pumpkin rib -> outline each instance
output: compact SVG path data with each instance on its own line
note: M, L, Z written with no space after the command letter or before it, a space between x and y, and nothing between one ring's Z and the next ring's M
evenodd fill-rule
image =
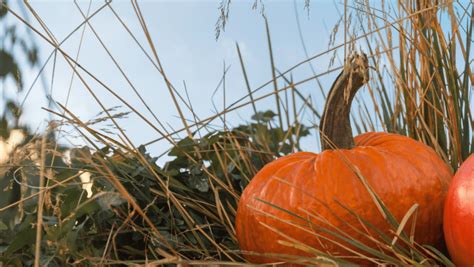
M252 181L255 180L256 181L263 180L261 183L260 186L255 188L251 191L247 190L243 193L241 197L241 201L245 202L249 202L255 205L249 209L248 207L242 208L239 204L238 210L238 214L243 208L248 216L237 216L236 220L236 224L238 229L237 231L244 233L246 237L251 239L252 230L244 229L248 227L245 226L256 226L248 220L242 222L239 218L249 218L252 213L258 213L254 209L258 209L262 206L264 207L268 204L265 204L260 201L254 199L254 192L263 193L262 188L268 186L269 183L273 183L277 180L270 178L273 176L278 176L274 174L275 170L277 171L287 166L291 166L293 164L302 160L305 160L311 156L317 155L316 154L305 152L299 152L291 155L287 157L283 157L271 163L266 165ZM271 200L267 199L263 196L258 198L267 201L271 203ZM269 178L264 180L260 177L264 177L265 176L270 176ZM245 228L241 229L239 227L245 227Z

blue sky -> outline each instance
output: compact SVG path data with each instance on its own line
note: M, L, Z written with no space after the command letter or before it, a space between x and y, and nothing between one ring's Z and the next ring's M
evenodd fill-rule
M247 94L235 44L239 43L245 63L251 87L255 88L270 80L272 76L264 21L259 8L252 10L253 1L232 1L229 20L219 39L215 40L215 24L219 15L219 1L144 1L140 6L167 76L177 90L185 96L184 80L193 106L200 119L215 114L214 104L220 112L223 107L223 87L213 94L223 74L224 63L230 68L226 75L226 104L232 103ZM160 120L167 125L168 130L181 128L182 124L161 76L142 52L114 15L110 8L106 7L91 20L92 26L133 84ZM270 26L275 64L278 69L283 71L305 59L296 24L294 1L265 1L265 12ZM117 69L91 29L86 27L78 59L81 65L152 120L151 116L134 93L126 80ZM312 1L309 12L304 7L304 1L295 1L309 56L327 50L329 33L339 17L337 10L338 4L332 1ZM32 1L31 5L58 40L63 40L84 19L73 2L47 1ZM83 120L93 119L101 109L76 76L72 83L68 107ZM40 108L47 106L43 88L39 82L26 100L24 121L34 129L39 125L43 126L47 113ZM53 98L65 105L73 71L58 53L55 68L53 89ZM160 136L133 113L128 119L119 120L120 125L124 127L136 146ZM130 2L114 1L111 5L151 56L151 51ZM84 75L89 86L108 107L123 105L91 79ZM77 54L83 29L81 28L60 47L75 59ZM251 111L250 106L231 113L227 117L231 126L250 119ZM48 43L36 37L43 63L54 49ZM292 72L293 78L297 81L312 76L310 68L306 65ZM327 71L330 55L312 62L317 73ZM261 110L274 109L274 98L270 97L258 103L257 108ZM299 88L306 94L318 92L315 82L310 82ZM50 85L54 65L52 59L46 66L45 76ZM153 152L159 152L168 146L167 141L149 146ZM38 71L28 69L26 77L28 88ZM103 5L103 1L93 1L90 8L91 13ZM88 11L89 1L80 1L79 5L84 13ZM272 91L274 87L268 86L255 95L262 95ZM39 24L30 15L30 22L36 29L41 29ZM331 81L334 75L323 78L324 85ZM185 117L192 119L192 114L184 108ZM21 9L13 4L12 9L22 15ZM221 121L215 120L215 126L223 125Z

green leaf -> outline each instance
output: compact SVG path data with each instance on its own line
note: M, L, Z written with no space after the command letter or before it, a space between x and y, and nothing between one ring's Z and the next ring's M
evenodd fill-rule
M192 188L204 193L209 191L210 185L209 187L208 179L204 176L193 176L188 178L188 182L191 188Z
M185 153L189 153L188 154L193 152L195 144L194 140L188 137L186 137L178 142L170 151L168 154L170 156L185 156Z
M7 6L7 0L3 0L3 1L0 1L0 19L4 17L8 12L7 8L5 7L4 6L4 5ZM3 2L3 4L1 3Z
M3 231L8 230L8 227L4 222L0 221L0 231Z
M35 65L38 61L38 49L36 47L32 47L28 52L27 55L28 53L28 59L31 64L31 65Z
M67 216L73 212L75 208L79 205L80 198L82 194L82 189L78 187L73 187L75 188L70 188L64 191L64 196L63 202L61 206L61 213L63 216Z
M453 262L448 259L445 255L438 250L432 246L426 245L424 245L422 246L430 250L436 254L440 259L445 266L450 266L454 267L455 266Z
M10 74L16 81L18 85L18 89L21 90L22 88L22 82L21 73L19 72L19 68L15 60L11 54L6 51L2 49L0 49L0 78L4 78L8 75Z
M75 219L71 219L66 222L62 224L62 225L55 228L54 228L49 237L52 240L58 240L63 238L64 237L72 231L76 221Z
M265 122L269 122L273 120L273 119L276 115L273 111L269 110L268 111L262 112L258 112L251 117L252 120Z
M125 202L126 202L126 200L122 198L120 194L118 193L113 192L109 192L107 193L99 198L98 198L97 202L102 209L103 210L111 210L113 206L117 206Z
M8 248L5 253L8 256L12 255L12 254L25 246L29 245L34 244L36 235L36 229L34 228L26 228L18 233L8 247Z
M2 62L2 64L0 64L0 77L4 77L11 73L14 69L16 65L15 61L11 54L6 51L2 49L0 49L0 62Z

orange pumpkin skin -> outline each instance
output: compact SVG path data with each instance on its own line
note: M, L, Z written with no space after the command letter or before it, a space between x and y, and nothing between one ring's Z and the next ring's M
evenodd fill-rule
M456 266L474 266L474 155L471 155L461 166L458 170L451 183L445 203L444 218L444 227L445 239L448 250L451 257Z
M419 203L415 237L419 243L438 246L442 241L443 204L452 175L450 169L436 154L431 148L408 137L384 133L366 133L355 138L355 148L347 150L326 150L319 154L300 152L280 158L266 165L251 181L244 191L239 202L236 220L236 232L241 250L259 253L286 254L302 256L311 256L300 250L279 244L278 240L290 241L262 224L269 225L288 236L316 249L336 255L352 255L348 251L334 244L280 220L291 221L314 233L321 233L315 228L319 226L332 230L327 224L323 224L314 216L320 216L326 219L334 226L344 230L353 237L375 248L375 245L343 223L339 218L364 231L357 219L336 203L336 199L382 231L392 237L389 231L390 227L377 208L367 190L353 171L342 158L344 157L357 167L373 189L399 222L414 203ZM278 261L278 259L247 254L246 259L255 263L265 263ZM312 221L312 226L285 212L260 201L255 198L261 199L281 208L297 214Z

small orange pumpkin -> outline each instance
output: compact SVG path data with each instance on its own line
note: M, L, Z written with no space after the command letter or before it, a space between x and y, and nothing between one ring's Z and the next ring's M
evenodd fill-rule
M444 231L446 243L451 257L456 266L474 266L474 155L471 155L461 166L458 170L451 183L445 203L444 218Z
M438 245L442 240L443 205L451 175L450 169L431 148L410 138L394 134L380 133L365 133L353 139L349 116L351 102L357 91L368 79L368 61L365 55L357 55L352 57L332 86L321 121L322 145L324 151L318 154L301 152L282 157L266 165L251 181L245 189L239 201L236 219L236 233L241 250L254 253L243 253L250 262L265 263L279 261L267 255L276 254L306 256L315 256L296 248L282 244L279 240L289 241L293 239L322 252L328 252L332 255L355 255L328 239L335 240L341 244L348 244L318 229L340 229L362 242L376 248L368 239L350 227L366 232L357 218L349 213L341 204L352 210L389 236L393 237L388 224L381 214L369 192L361 180L354 172L354 168L358 169L369 185L399 222L414 203L419 204L415 236L418 243ZM308 219L311 223L297 218L294 214Z

